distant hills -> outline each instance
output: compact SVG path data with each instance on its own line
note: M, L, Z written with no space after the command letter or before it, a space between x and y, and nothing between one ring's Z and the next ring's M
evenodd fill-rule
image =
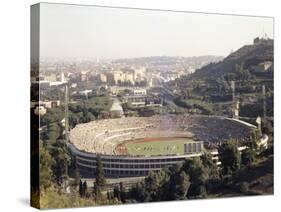
M243 69L247 69L251 66L255 66L262 62L267 61L273 61L273 39L268 39L266 40L261 40L258 42L251 45L246 45L234 52L221 61L216 63L211 63L197 70L189 77L193 79L204 80L216 79L227 73L234 72L236 64L241 65L243 64Z
M223 59L224 58L220 56L208 55L204 55L204 56L184 57L161 56L142 57L136 58L130 58L120 59L113 61L116 63L136 64L142 65L144 64L155 65L171 65L181 62L179 63L194 64L207 64L213 62L217 62Z

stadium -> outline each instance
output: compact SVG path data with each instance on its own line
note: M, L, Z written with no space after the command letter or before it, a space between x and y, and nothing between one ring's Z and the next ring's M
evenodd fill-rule
M82 177L94 177L96 172L96 161L98 154L102 161L106 177L130 177L143 176L147 175L149 171L158 171L162 169L182 162L187 158L200 156L205 151L209 151L216 160L217 149L220 144L226 140L231 138L237 141L239 147L243 147L257 127L248 123L235 119L217 116L185 115L161 115L149 117L132 117L98 120L83 124L78 125L69 132L69 147L72 154L76 159L76 163Z

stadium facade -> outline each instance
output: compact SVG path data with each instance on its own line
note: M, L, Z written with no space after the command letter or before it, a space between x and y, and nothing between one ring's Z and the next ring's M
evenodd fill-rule
M136 157L128 156L106 155L99 155L102 161L105 174L108 177L130 177L143 176L147 175L149 171L158 171L164 168L175 165L178 163L182 163L186 158L191 157L197 157L201 155L201 153L196 153L192 154L175 156L166 156ZM96 173L96 166L97 154L91 153L87 153L77 150L71 143L70 146L71 152L75 155L76 161L77 166L82 177L94 177Z

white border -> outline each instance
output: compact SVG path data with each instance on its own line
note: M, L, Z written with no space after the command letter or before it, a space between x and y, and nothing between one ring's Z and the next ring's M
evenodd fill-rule
M29 135L29 57L29 31L30 5L39 2L32 0L8 0L1 2L0 21L0 28L1 76L1 111L1 152L0 157L1 161L0 188L0 211L28 211L33 209L29 207ZM191 1L181 0L118 0L118 2L113 0L75 0L53 1L51 0L47 2L56 2L76 4L97 5L127 7L172 10L235 14L262 16L275 16L275 127L280 125L279 110L281 83L278 83L280 76L280 62L276 59L280 57L280 24L281 18L279 1L273 0L262 1L258 0L253 1L237 0L228 1L224 0L196 0ZM275 128L275 196L270 196L239 198L231 198L211 200L207 200L161 203L156 203L120 206L113 206L79 209L85 211L90 211L94 210L99 212L120 211L124 212L139 211L199 211L238 211L276 211L280 197L280 167L280 147L278 139L280 138L280 132ZM77 211L77 209L69 209L66 211Z

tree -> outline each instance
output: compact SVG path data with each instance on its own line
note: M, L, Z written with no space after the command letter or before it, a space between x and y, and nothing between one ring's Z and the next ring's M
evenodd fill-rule
M40 119L40 124L41 126L54 124L59 122L63 119L64 115L64 111L63 108L51 108L53 109L48 109L48 112L41 118Z
M102 198L101 193L100 187L95 181L94 184L93 193L96 200L97 201L101 200L101 196Z
M124 187L122 182L121 181L119 185L120 189L120 199L124 204L126 200L126 195Z
M239 80L240 80L244 81L249 79L251 76L248 70L243 68L244 64L238 65L240 64L236 64L235 67L236 78Z
M45 147L43 147L42 141L39 141L40 162L39 166L39 170L40 188L46 189L47 188L51 186L53 174L52 169L51 169L54 163L54 161L49 152Z
M224 79L227 81L233 81L235 78L235 74L233 73L228 73L224 75Z
M139 202L144 202L145 200L145 187L143 182L140 182L138 183L132 188L130 192L130 196L135 199Z
M248 142L246 144L249 148L255 152L258 151L258 137L261 132L258 132L258 130L252 130L250 133L250 137Z
M169 200L181 200L186 199L186 196L190 186L190 181L189 176L183 171L179 171L181 172L174 173L170 178L170 196Z
M84 192L83 188L83 184L81 180L79 182L79 193L80 197L83 197L85 193Z
M209 178L207 169L204 167L202 162L200 158L192 158L194 159L190 159L186 160L183 166L183 170L189 175L191 184L189 189L187 195L189 198L200 197L202 197L206 195L206 191L205 186L206 182Z
M157 173L158 172L150 172L148 176L145 179L145 202L156 201L160 201L162 198L162 192L164 192L162 189L166 182L168 181L169 177L167 172L162 170Z
M87 196L88 192L88 188L87 183L85 180L82 186L83 194L83 196Z
M117 186L114 186L113 193L114 198L117 198L119 201L121 199L120 195L120 191L119 186L115 185Z
M247 194L249 191L249 184L246 182L242 182L240 186L240 192L244 194Z
M56 141L60 134L60 127L59 125L55 123L51 123L50 125L49 123L47 136L49 141L50 142L56 142Z
M102 161L99 155L97 157L97 163L96 178L96 184L99 186L104 186L106 184L106 180L105 178L103 166Z
M213 160L212 155L208 152L204 152L204 153L200 158L204 167L207 169L208 174L209 178L210 178L214 179L219 178L219 173L218 168L215 161Z
M246 166L250 165L251 164L255 161L256 157L256 155L255 151L249 148L246 148L246 149L242 151L241 160L242 160L242 164Z
M221 161L223 174L230 175L228 174L232 174L232 172L235 172L240 169L241 160L241 156L238 150L238 147L235 141L231 139L222 143L218 150L219 156L219 160Z
M108 200L112 200L114 198L113 193L114 192L108 191L107 194L107 198Z
M208 179L206 180L205 187L207 193L216 192L219 187L220 187L221 183L220 175L218 167L216 163L217 162L213 160L212 156L209 152L205 152L200 158L202 162L202 163L206 170L208 174ZM200 193L204 193L204 188L200 188Z
M61 185L63 181L63 180L67 178L67 169L71 162L71 158L67 149L64 142L66 141L61 141L57 140L57 142L56 142L50 146L50 151L51 155L55 162L52 167L52 169L56 183L59 185Z

